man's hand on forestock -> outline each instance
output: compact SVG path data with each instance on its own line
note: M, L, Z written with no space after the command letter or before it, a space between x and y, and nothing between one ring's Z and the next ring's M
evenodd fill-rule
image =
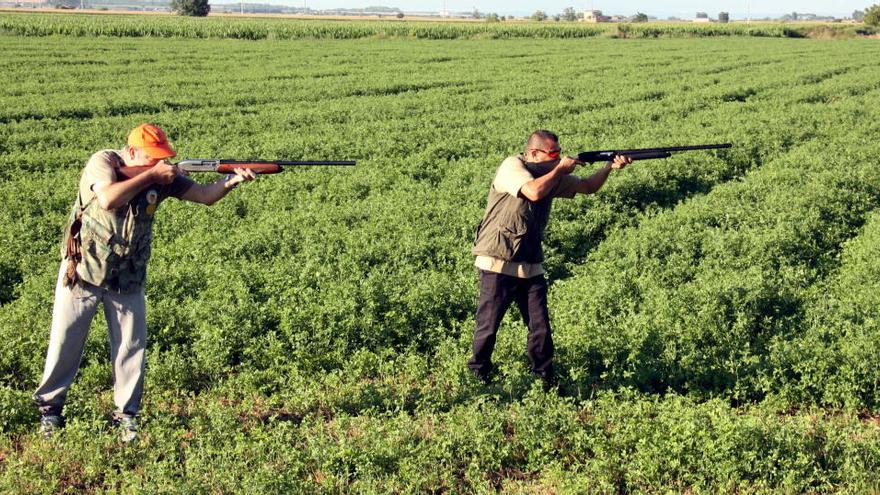
M162 160L151 168L149 171L155 183L164 184L171 184L180 172L177 166L170 164L164 160Z
M254 180L257 175L253 170L244 168L234 168L234 174L230 174L225 181L224 186L228 189L233 188L242 182Z
M612 169L618 170L623 168L628 164L632 163L632 159L625 155L616 155L613 160L608 162L607 165Z

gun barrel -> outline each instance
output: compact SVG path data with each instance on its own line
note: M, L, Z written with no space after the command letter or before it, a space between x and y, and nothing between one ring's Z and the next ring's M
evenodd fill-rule
M619 150L590 151L579 153L577 157L579 161L587 163L594 163L600 161L608 161L613 160L615 156L622 155L630 156L634 160L638 160L660 158L666 158L675 152L701 150L722 149L731 147L732 143L722 143L720 144L712 144L685 146Z
M292 161L251 160L228 160L224 159L218 161L218 165L252 165L256 166L261 165L275 165L283 167L288 166L355 166L357 161L349 160L314 160Z
M319 161L315 160L299 161L274 161L252 160L219 160L215 170L220 173L233 173L234 169L239 168L244 168L252 171L257 174L271 174L283 172L285 166L323 166L327 165L336 166L354 166L356 161Z
M658 152L674 152L698 150L720 149L729 148L733 145L730 143L723 143L721 144L710 144L686 146L639 149L623 150L614 150L613 152L618 155L635 154L644 154Z
M179 168L187 172L204 172L233 173L234 169L239 168L248 169L258 174L272 174L282 172L285 166L323 166L327 165L348 166L356 166L356 161L344 160L323 161L319 160L289 161L261 160L262 159L248 160L216 159L187 159L178 163Z
M641 160L654 159L667 158L671 156L671 152L663 151L652 151L647 152L629 153L617 153L620 154L624 154L628 156L633 160Z

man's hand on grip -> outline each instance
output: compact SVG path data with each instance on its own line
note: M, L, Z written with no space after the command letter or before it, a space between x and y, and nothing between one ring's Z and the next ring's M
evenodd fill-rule
M561 158L555 169L562 173L567 175L574 171L577 165L582 163L576 159L568 156Z
M164 160L162 160L151 168L150 171L155 182L161 184L169 184L173 182L176 177L180 172L177 166L169 163Z

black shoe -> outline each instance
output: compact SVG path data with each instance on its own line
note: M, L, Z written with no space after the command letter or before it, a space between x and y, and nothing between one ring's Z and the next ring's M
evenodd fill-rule
M490 373L484 373L474 369L469 368L470 372L475 376L485 385L490 385L492 382L492 377Z
M540 379L542 383L542 388L545 393L550 392L553 388L558 386L555 374L551 372L546 372L542 373L534 373L536 377Z

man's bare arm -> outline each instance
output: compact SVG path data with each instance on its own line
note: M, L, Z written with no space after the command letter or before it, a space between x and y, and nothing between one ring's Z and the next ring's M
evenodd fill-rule
M607 162L605 166L589 177L582 179L576 190L578 193L587 194L591 194L597 192L603 186L612 170L621 169L632 162L630 158L624 155L620 155L615 157L613 161Z
M154 183L165 184L171 183L178 174L178 168L163 161L157 164L146 172L129 179L107 183L99 183L93 188L100 206L106 210L116 209L126 204L145 188Z
M249 169L237 168L234 175L230 175L212 183L204 185L200 184L193 184L180 198L188 201L208 205L212 205L224 197L241 182L252 180L256 177L256 173Z
M521 196L533 202L539 201L545 197L556 187L563 176L571 173L579 162L571 157L563 157L555 168L548 173L523 185L519 192Z

